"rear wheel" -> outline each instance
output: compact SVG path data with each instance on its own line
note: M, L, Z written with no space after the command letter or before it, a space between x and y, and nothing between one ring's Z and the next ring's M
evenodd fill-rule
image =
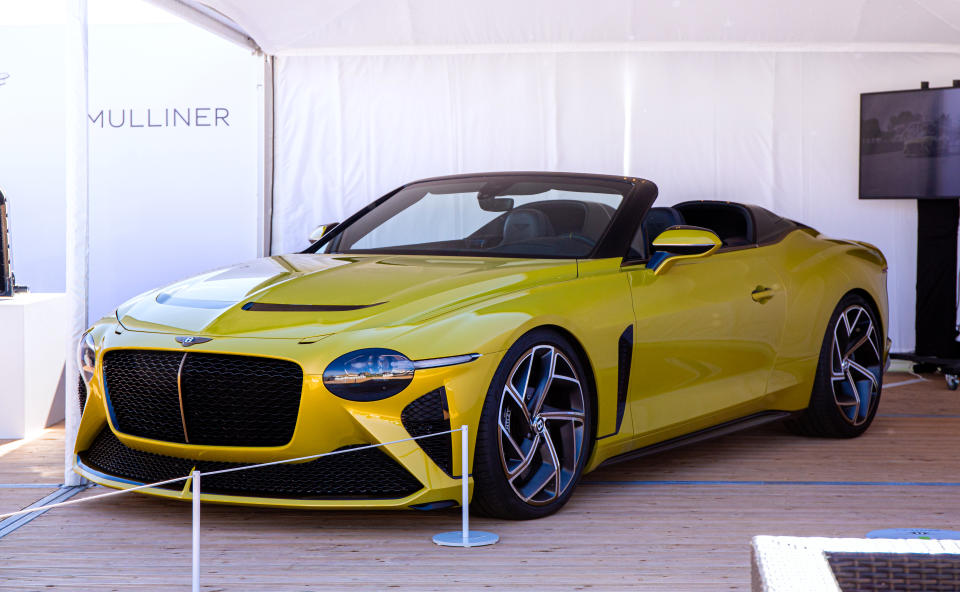
M787 422L787 426L796 433L812 436L846 438L859 436L869 427L875 415L880 400L883 367L881 329L871 306L861 296L849 295L842 299L832 315L822 346L810 403L801 416Z
M582 471L590 451L592 418L591 392L581 360L568 340L555 332L536 330L524 336L508 350L496 372L488 392L480 422L474 467L475 487L473 505L481 514L507 519L528 519L549 515L564 505L569 498Z

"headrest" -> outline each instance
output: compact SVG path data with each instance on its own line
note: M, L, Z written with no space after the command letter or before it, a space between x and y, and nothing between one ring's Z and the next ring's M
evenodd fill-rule
M543 212L530 208L519 208L508 213L504 222L503 237L503 243L514 242L554 235L553 229L549 219Z

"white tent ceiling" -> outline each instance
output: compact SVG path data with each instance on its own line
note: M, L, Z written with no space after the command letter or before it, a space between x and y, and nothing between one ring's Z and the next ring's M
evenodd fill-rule
M158 5L187 5L209 15L222 14L269 55L293 55L303 53L345 52L450 51L469 47L473 51L503 51L499 46L585 44L693 44L716 43L821 45L826 44L960 44L960 2L953 0L807 0L800 2L761 0L493 0L272 0L157 0Z

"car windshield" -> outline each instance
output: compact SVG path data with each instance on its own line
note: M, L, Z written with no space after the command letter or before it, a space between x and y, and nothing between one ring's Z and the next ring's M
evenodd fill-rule
M330 253L391 253L523 257L580 258L588 256L605 232L632 184L615 180L571 179L533 179L509 178L478 178L417 183L405 188L339 231L324 251Z

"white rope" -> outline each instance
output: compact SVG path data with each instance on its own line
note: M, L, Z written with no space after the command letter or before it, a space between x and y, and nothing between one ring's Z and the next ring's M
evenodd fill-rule
M308 460L385 446L422 439L439 435L451 434L455 432L460 432L461 428L450 430L376 444L367 445L353 448L306 456L245 466L231 468L208 472L196 472L203 476L206 476L252 469L262 467ZM25 509L0 515L0 519L18 515L44 511L57 507L81 503L103 498L191 479L192 475L185 476L158 482L130 487L119 490L80 499Z
M137 486L85 498L43 506L31 508L3 514L0 514L0 519L4 519L8 517L48 510L56 507L75 504L85 502L138 490L185 480L191 478L188 476L178 478L160 482Z
M207 472L203 472L202 475L206 476L238 471L254 468L307 460L328 456L352 452L389 445L426 438L438 435L449 434L462 431L459 428L455 430L451 430L420 436L408 438L377 444L368 445L320 454L258 464L231 468Z

